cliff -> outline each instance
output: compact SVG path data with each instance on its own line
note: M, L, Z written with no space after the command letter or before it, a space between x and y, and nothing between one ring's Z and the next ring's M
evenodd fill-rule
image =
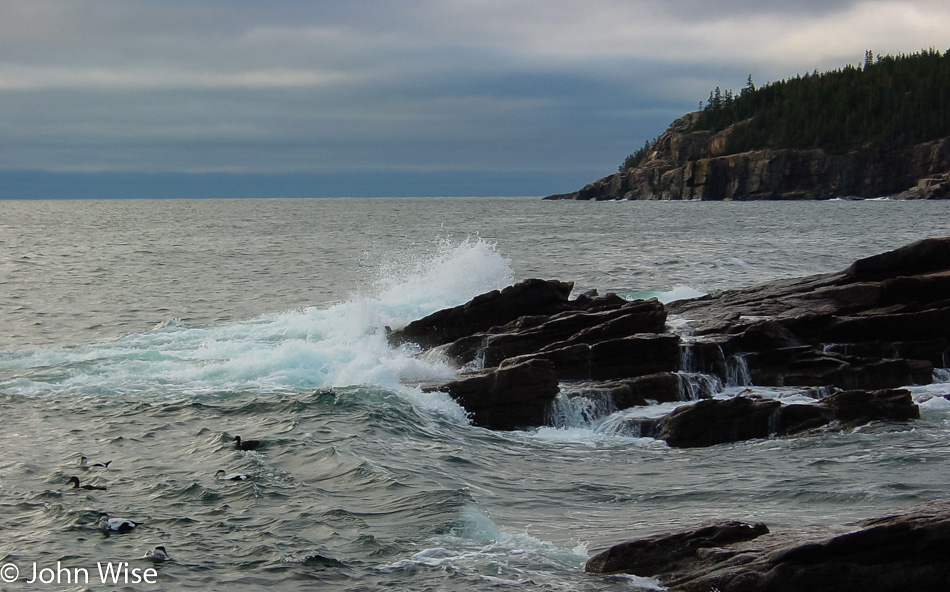
M950 198L950 137L892 150L879 146L867 146L841 154L830 153L820 149L766 149L726 155L726 148L730 135L749 121L742 121L716 133L708 131L687 131L700 113L694 112L677 119L655 142L638 166L600 179L575 192L550 196L544 199L603 200L815 200L842 197L869 198L889 196L905 199L921 199Z

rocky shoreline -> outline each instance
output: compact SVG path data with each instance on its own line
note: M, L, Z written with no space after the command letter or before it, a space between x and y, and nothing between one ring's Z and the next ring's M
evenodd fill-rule
M652 144L650 153L635 167L601 178L576 191L549 196L544 199L603 200L813 200L840 198L950 199L950 138L944 138L901 149L889 150L868 145L843 154L834 154L821 150L769 149L733 154L726 153L729 136L744 123L740 123L720 132L688 131L698 115L696 111L678 119Z
M442 357L464 369L456 380L422 387L451 394L471 415L473 424L500 431L547 425L553 400L559 396L584 397L606 413L655 402L690 402L662 417L629 421L628 432L663 440L675 447L708 446L726 442L807 433L817 429L844 428L878 420L903 422L919 417L919 410L904 386L930 384L936 368L947 368L950 357L950 238L934 238L857 261L844 271L776 282L663 305L657 299L628 301L614 294L584 294L570 300L571 283L533 279L479 296L466 304L437 312L388 333L390 344L414 346L426 355ZM813 399L810 403L788 404L755 396L755 387L796 387ZM751 387L732 398L715 397L725 385Z
M950 359L950 237L927 239L859 260L841 272L816 275L664 304L654 299L628 301L614 294L584 293L571 300L572 283L534 279L478 296L466 304L434 313L388 333L390 343L449 360L464 369L454 381L423 385L425 390L447 392L468 411L475 425L500 431L546 425L556 397L585 398L603 413L661 402L682 402L663 417L630 420L629 433L662 439L671 447L709 446L750 439L803 436L819 431L847 429L878 420L885 429L904 429L921 415L906 386L929 384ZM723 520L687 530L623 542L589 559L585 570L597 574L629 574L654 578L663 586L678 592L798 592L806 589L864 592L950 589L950 500L935 500L886 516L850 525L771 533L766 525ZM755 386L795 387L812 401L792 404L755 395ZM728 398L722 395L725 384L749 387Z
M699 525L692 529L629 541L614 546L590 558L584 567L588 572L602 574L625 573L654 578L670 590L681 592L800 592L804 590L826 590L838 592L894 592L906 590L936 591L950 588L950 562L946 560L950 547L950 500L932 500L890 515L835 527L811 528L772 534L765 524L721 521Z

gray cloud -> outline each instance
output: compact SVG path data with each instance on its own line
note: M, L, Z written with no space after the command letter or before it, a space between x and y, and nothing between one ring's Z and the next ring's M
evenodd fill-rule
M462 171L539 174L548 171L577 171L578 179L612 172L625 155L659 133L671 119L694 107L715 86L740 87L750 72L760 82L861 61L865 48L882 53L911 52L929 46L946 49L950 9L943 0L872 2L810 0L769 4L744 0L726 0L712 8L698 0L587 1L549 0L420 0L408 2L214 1L33 0L0 4L0 171L204 172L252 174L424 173Z

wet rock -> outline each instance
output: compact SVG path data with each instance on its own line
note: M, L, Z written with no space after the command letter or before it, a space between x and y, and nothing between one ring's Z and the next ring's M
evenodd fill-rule
M414 342L429 354L484 372L456 382L474 381L467 387L452 385L464 407L478 416L479 425L543 425L543 415L534 403L529 414L518 398L509 399L513 421L500 420L506 399L493 394L495 372L535 361L553 370L554 387L546 386L544 398L557 388L557 381L601 381L618 409L654 401L682 400L683 388L675 389L673 376L700 372L728 386L806 387L848 391L877 391L933 381L934 368L945 367L950 356L950 238L928 239L857 261L842 272L783 280L664 305L655 299L629 302L613 294L588 293L569 301L572 283L531 280L477 297L468 303L435 313L388 334L391 344ZM843 423L912 417L911 410L889 412L877 394L856 403L868 412L834 411L832 398L819 409L776 409L774 400L752 402L743 398L722 407L721 402L679 410L655 425L671 445L695 446L808 431L836 418ZM675 316L676 326L685 326L685 338L666 332L667 314ZM712 414L703 419L692 419L701 412Z
M680 339L674 335L637 334L632 336L602 341L592 344L570 344L556 343L545 347L534 353L506 359L501 363L500 367L530 359L547 359L555 365L560 380L610 380L678 370L680 356L679 347Z
M652 577L659 574L671 572L695 559L701 550L720 547L732 543L752 540L769 532L765 523L747 523L736 521L716 521L681 532L644 538L618 544L594 556L586 562L584 571L603 574L629 573L644 577Z
M586 571L594 573L630 573L646 577L655 577L672 592L800 592L804 590L833 590L837 592L891 592L907 590L943 591L950 583L950 563L946 559L950 549L950 500L938 500L921 504L886 516L839 527L814 528L767 534L765 526L726 522L722 532L728 533L721 541L713 540L718 530L714 525L622 543L597 555L587 562ZM731 541L729 533L737 533Z
M844 389L868 389L893 388L913 384L928 384L932 379L933 364L926 360L909 360L897 358L863 358L825 351L821 351L809 346L798 346L745 355L752 384L764 386L832 386Z
M653 300L628 302L621 307L595 311L565 312L545 318L525 317L488 333L481 333L463 339L459 345L448 344L445 351L460 363L467 363L480 356L485 367L498 366L503 360L555 346L559 348L580 344L589 345L608 339L643 333L663 332L666 321L666 313L662 304Z
M446 383L435 389L447 393L469 412L474 425L499 430L508 430L543 425L547 408L559 392L557 376L553 364L547 360L536 359L513 365L490 372Z
M668 303L670 313L687 322L695 341L710 341L727 356L740 356L748 363L752 384L767 386L809 385L872 390L914 384L930 384L934 367L947 363L950 332L950 237L922 240L895 250L859 260L842 272L774 282L742 290L727 291L711 297ZM690 346L700 352L700 342Z
M779 401L739 395L730 399L713 399L679 407L659 420L656 438L664 440L672 447L702 447L745 440L794 435L828 425L835 421L846 426L855 426L877 421L904 421L920 418L919 408L913 401L910 392L904 389L872 391L855 390L838 392L825 397L813 404L784 405Z
M743 440L768 438L773 431L772 426L778 419L778 410L783 405L778 401L738 396L731 399L701 401L692 405L679 407L661 420L657 438L664 440L671 446L683 448L712 446L712 445Z
M857 281L878 281L894 277L905 277L946 270L950 262L950 238L932 238L918 241L890 251L870 256L856 261L846 269L846 273Z
M550 315L570 309L568 301L574 283L535 279L529 279L499 291L495 290L481 295L462 305L442 310L410 323L404 328L391 331L388 336L389 342L396 346L409 342L415 343L423 348L430 348L504 324L525 315Z
M820 405L832 411L835 420L846 424L855 425L865 424L877 420L884 420L903 421L920 418L919 408L913 401L910 392L904 389L876 390L870 392L857 390L835 393L821 400Z
M669 372L662 372L642 376L627 380L609 383L613 388L611 395L613 403L618 410L644 405L654 402L658 403L682 401L688 400L685 391L682 377L675 373Z
M833 410L819 405L805 404L782 405L779 411L777 421L774 422L774 436L787 436L796 435L819 429L831 423L835 418Z

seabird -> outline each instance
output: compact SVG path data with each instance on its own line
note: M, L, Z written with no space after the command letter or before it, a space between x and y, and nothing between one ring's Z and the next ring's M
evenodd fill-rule
M87 470L94 467L108 468L112 461L103 462L95 461L90 461L86 456L81 456L79 460L79 464L80 468Z
M81 484L80 479L76 476L72 476L67 483L71 483L73 489L98 490L105 490L108 488L105 486L101 486L85 484Z
M244 440L239 436L235 436L234 440L236 444L236 447L238 450L249 451L257 449L260 444L260 440Z
M143 559L147 559L156 562L163 562L167 561L171 559L167 552L166 548L160 545L149 551L144 554Z
M100 513L96 525L99 530L107 534L112 533L126 533L145 523L119 518L110 518L107 513Z
M215 478L221 480L242 481L247 480L251 480L255 478L253 475L241 473L226 474L225 470L218 470L215 474Z

